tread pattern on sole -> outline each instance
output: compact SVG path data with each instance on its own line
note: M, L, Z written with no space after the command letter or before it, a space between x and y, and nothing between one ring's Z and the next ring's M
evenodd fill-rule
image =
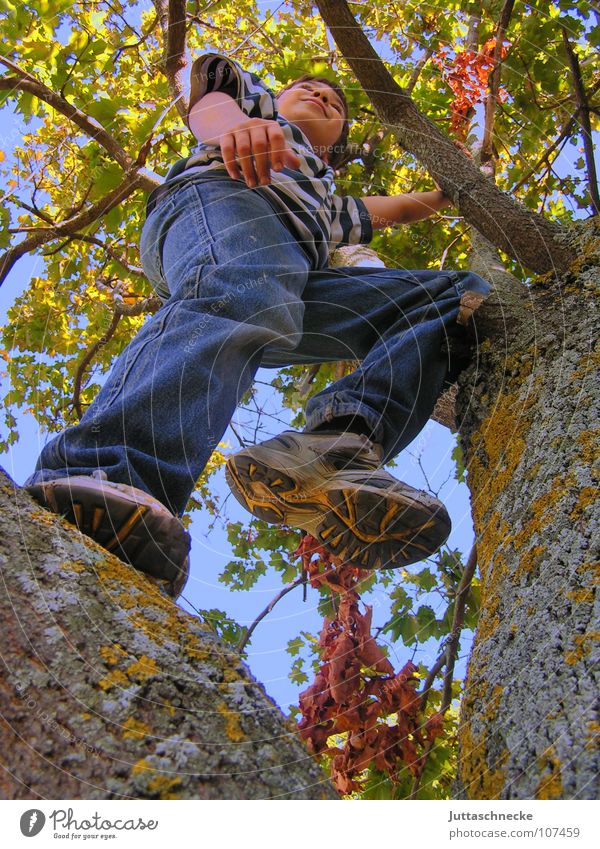
M63 516L78 528L80 532L91 538L105 549L144 573L170 582L172 595L179 594L189 573L188 555L190 538L178 519L166 511L153 510L150 506L136 503L106 489L94 494L90 490L78 492L76 488L41 485L28 487L28 491L48 509Z
M451 527L449 517L441 504L433 509L409 494L402 493L400 483L395 490L365 491L360 486L328 491L317 501L306 497L293 499L299 488L292 478L255 460L234 455L227 461L226 472L227 481L236 499L252 514L267 522L293 524L303 528L302 515L312 518L313 527L315 516L324 516L317 528L317 537L324 547L334 555L364 568L397 568L425 559L438 549L448 537Z

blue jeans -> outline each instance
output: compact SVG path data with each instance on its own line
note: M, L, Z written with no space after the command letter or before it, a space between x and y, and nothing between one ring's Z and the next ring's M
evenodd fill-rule
M489 292L489 284L473 273L429 270L411 271L376 268L311 268L307 254L260 191L225 177L188 180L166 195L148 217L140 237L143 271L166 299L115 362L109 378L79 424L64 431L44 447L29 483L104 469L110 481L128 484L147 491L180 516L197 480L226 429L243 394L249 389L258 367L357 359L361 366L311 398L306 407L307 431L340 416L358 415L365 420L388 460L398 454L427 423L449 373L448 343L466 332L456 321L462 291Z

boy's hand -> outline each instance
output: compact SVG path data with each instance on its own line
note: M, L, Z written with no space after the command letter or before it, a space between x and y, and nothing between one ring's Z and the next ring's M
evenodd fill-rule
M260 185L268 185L271 181L271 169L279 171L285 166L296 168L300 165L300 159L290 148L278 123L270 120L255 118L242 121L221 134L218 139L225 166L229 175L233 179L243 178L249 187Z

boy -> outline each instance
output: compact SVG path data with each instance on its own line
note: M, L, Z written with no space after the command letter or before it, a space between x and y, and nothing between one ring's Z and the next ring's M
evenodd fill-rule
M150 195L141 240L142 267L164 302L115 363L108 381L78 424L47 443L26 486L49 509L67 514L85 533L139 569L171 581L171 594L178 595L187 577L189 537L179 520L194 486L259 367L354 359L362 361L359 368L308 401L306 432L289 432L236 453L227 463L227 479L237 499L257 517L305 529L335 555L368 568L403 566L432 554L451 531L447 511L439 501L396 480L380 466L400 452L426 424L448 375L460 366L448 359L453 340L464 341L465 329L461 325L461 296L486 295L490 285L470 272L405 271L375 268L327 268L330 247L369 242L373 228L419 220L450 204L441 192L366 198L340 197L333 192L333 167L342 158L348 123L346 100L336 83L305 76L274 96L260 80L226 57L208 53L193 63L189 125L199 142L191 156L174 164L164 183Z

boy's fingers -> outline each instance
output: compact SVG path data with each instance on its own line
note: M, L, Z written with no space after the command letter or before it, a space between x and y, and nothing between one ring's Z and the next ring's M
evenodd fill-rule
M241 175L241 172L236 162L235 155L235 139L233 134L225 134L220 141L221 152L224 164L229 175L233 179L239 179Z
M300 165L300 158L290 148L281 129L277 124L273 124L268 130L268 134L271 152L271 162L274 170L279 170L285 166L296 168Z
M245 181L249 187L255 187L257 184L257 180L253 162L251 140L249 132L244 130L236 132L235 137L237 160Z
M271 165L274 170L280 170L284 164L284 151L287 145L283 132L277 123L271 122L271 126L267 129L270 151Z
M225 168L232 179L243 179L249 187L253 188L259 185L268 185L271 181L271 169L278 171L284 167L299 168L300 158L290 148L281 129L275 122L265 121L260 124L253 122L237 127L223 135L220 140L221 151Z
M250 135L252 152L254 160L254 166L259 184L266 185L270 182L270 154L267 134L264 126L259 126L252 129Z

